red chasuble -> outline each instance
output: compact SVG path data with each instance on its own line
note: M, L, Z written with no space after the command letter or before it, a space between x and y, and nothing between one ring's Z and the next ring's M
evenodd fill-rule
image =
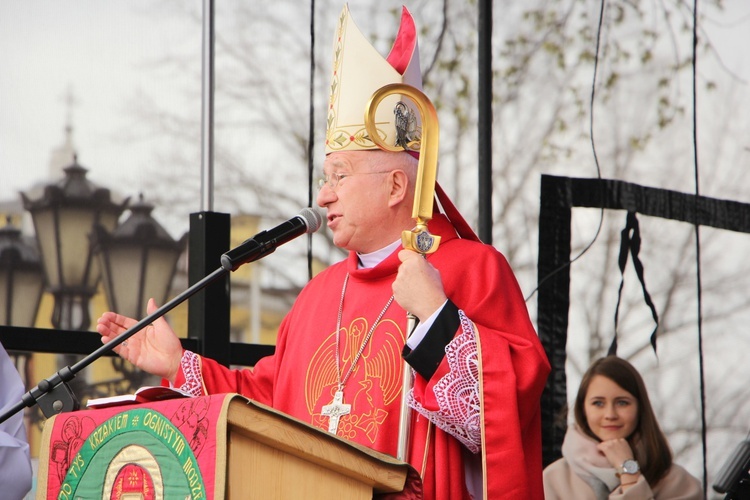
M530 320L519 286L505 258L493 247L459 237L444 215L437 215L429 223L430 232L443 237L438 251L427 258L440 271L447 296L466 316L454 335L474 338L479 357L464 359L446 356L429 381L417 374L413 396L422 413L412 412L409 461L422 476L425 499L469 499L464 468L467 459L484 478L484 498L543 499L542 478L540 399L550 366ZM253 370L230 370L204 357L183 357L183 369L174 385L205 394L237 392L326 430L330 421L322 409L333 401L338 382L336 362L336 327L344 277L349 274L342 312L339 351L341 378L345 377L361 348L362 352L343 388L343 403L350 406L349 413L339 416L338 435L387 454L396 455L402 366L402 349L405 343L406 313L395 301L388 307L363 349L365 338L391 296L391 286L400 263L396 252L372 269L357 269L357 256L353 252L348 259L326 269L306 285L280 327L275 354L259 361ZM423 416L445 405L436 391L462 360L476 376L481 412L478 422L481 453L474 455L450 433Z

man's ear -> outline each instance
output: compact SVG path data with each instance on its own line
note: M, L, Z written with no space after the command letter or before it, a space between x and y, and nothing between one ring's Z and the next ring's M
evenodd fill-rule
M407 199L409 190L409 181L408 177L404 171L398 169L390 172L389 175L390 188L388 205L391 207L395 206Z

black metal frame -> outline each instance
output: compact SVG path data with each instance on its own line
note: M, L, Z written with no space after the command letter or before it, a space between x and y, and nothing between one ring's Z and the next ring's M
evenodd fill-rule
M539 236L538 278L544 281L539 285L537 327L540 338L552 366L542 399L543 462L545 466L559 458L566 423L561 417L567 401L565 365L570 293L570 270L567 264L571 257L571 214L574 207L598 208L633 211L644 215L750 234L750 204L687 194L669 190L646 187L618 180L573 178L543 175L541 181Z

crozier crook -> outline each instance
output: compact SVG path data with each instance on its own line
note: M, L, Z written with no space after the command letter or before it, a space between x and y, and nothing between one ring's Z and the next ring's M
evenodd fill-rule
M441 237L431 235L427 229L427 222L432 218L438 154L439 126L436 110L427 96L415 87L404 84L397 83L383 86L373 94L365 108L365 127L369 137L378 147L386 151L397 152L411 149L419 152L419 159L412 216L416 224L413 230L402 231L402 244L404 248L417 252L424 256L437 250ZM385 143L378 130L375 115L378 106L383 99L392 94L398 94L410 98L417 106L422 122L422 138L412 139L409 135L409 121L411 111L400 101L394 110L397 115L397 128L399 137L396 146L391 146ZM397 456L399 460L406 461L409 436L409 421L410 415L407 399L413 383L412 368L404 362ZM407 339L416 327L416 317L407 311ZM399 117L405 108L407 113Z

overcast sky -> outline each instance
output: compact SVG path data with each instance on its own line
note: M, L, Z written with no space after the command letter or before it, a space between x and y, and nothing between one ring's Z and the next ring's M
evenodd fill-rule
M154 81L154 72L146 70L144 65L155 58L165 47L181 46L184 52L200 57L201 32L182 18L154 16L160 2L155 0L26 0L21 2L4 2L0 17L0 163L3 175L0 185L0 200L8 200L37 182L47 179L51 150L63 142L63 129L69 109L65 103L65 94L71 89L76 101L71 109L75 143L80 153L80 164L90 169L89 178L100 184L127 186L126 196L148 188L148 179L141 176L140 171L151 158L149 142L125 143L117 139L127 124L127 100L140 91L159 95L168 102L173 82L162 80ZM726 68L743 78L745 88L750 80L750 2L743 0L727 0L723 19L707 20L703 26L717 46ZM201 6L200 0L191 0L197 6Z
M139 169L150 159L149 144L125 144L117 138L127 121L127 99L141 90L157 93L166 101L170 95L170 81L153 81L153 72L144 70L144 65L166 47L180 44L200 58L201 32L186 23L146 15L147 10L153 13L155 0L116 0L103 2L95 0L32 0L27 2L5 2L0 12L0 165L4 178L0 186L0 199L6 200L35 183L47 179L51 151L63 143L65 123L70 110L74 129L74 142L80 154L79 162L90 170L88 177L95 182L110 187L126 184L134 190L144 189L148 181L139 177ZM76 100L71 108L65 103L69 89ZM136 194L128 189L125 195Z

